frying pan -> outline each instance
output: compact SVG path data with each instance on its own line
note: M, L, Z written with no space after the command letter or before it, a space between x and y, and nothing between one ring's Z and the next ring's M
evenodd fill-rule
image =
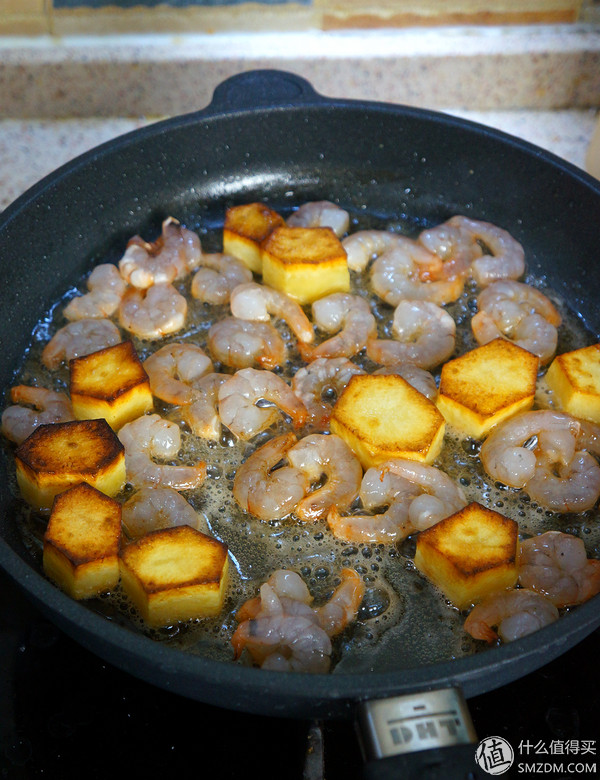
M82 155L39 182L4 211L0 218L0 245L3 285L0 302L4 334L0 373L2 388L10 387L36 322L54 300L101 259L116 259L130 235L157 232L163 218L173 213L187 226L219 227L227 205L264 199L276 209L313 199L331 199L358 215L367 210L374 225L395 219L416 231L460 213L496 223L511 232L526 248L528 268L560 293L596 338L600 331L598 246L600 242L600 183L568 163L528 143L474 123L425 110L373 102L325 98L298 76L278 71L250 71L227 80L216 89L211 104L199 112L177 117L129 133ZM465 698L483 693L530 673L566 651L600 625L599 596L544 629L521 640L461 659L402 667L399 663L357 674L304 675L264 671L198 657L154 641L113 622L64 595L45 578L23 544L15 520L15 501L7 477L0 484L0 565L60 628L106 661L150 683L204 703L272 716L312 718L355 717L358 706L366 721L372 716L364 703L448 689L460 692ZM7 475L10 457L2 451L2 470Z

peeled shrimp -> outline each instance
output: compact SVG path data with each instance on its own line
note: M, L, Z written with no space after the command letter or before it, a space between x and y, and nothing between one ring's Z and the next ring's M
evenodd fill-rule
M144 486L122 504L122 522L128 537L134 539L156 530L183 525L187 525L201 531L206 531L206 524L201 517L184 497L174 489L170 487L152 486Z
M418 242L431 252L437 255L442 260L445 274L450 277L455 276L467 278L470 274L472 262L484 253L479 243L473 241L468 233L460 228L460 223L453 222L454 218L432 228L424 230L418 236Z
M295 506L294 513L301 521L315 522L326 517L331 506L337 506L344 510L348 508L357 496L362 478L362 468L357 458L345 442L336 435L310 434L302 439L287 451L287 458L291 466L301 471L312 484L319 484L324 477L325 483L310 492Z
M376 363L387 365L403 361L413 363L420 368L431 369L447 360L454 351L456 327L454 320L445 310L436 304L421 300L403 300L397 306L394 313L392 324L393 339L384 339L370 338L367 343L367 356Z
M335 335L315 346L299 343L299 350L304 359L310 361L321 358L353 357L366 346L368 339L376 334L376 322L367 300L359 296L346 293L333 293L315 301L312 305L312 313L313 319L318 328L328 333L335 333Z
M264 369L272 369L282 364L286 358L286 349L284 341L277 330L271 323L250 321L232 317L228 317L213 324L209 331L207 339L208 348L214 359L232 368L245 368L257 365Z
M58 330L42 351L41 359L43 364L50 369L57 369L63 361L67 362L73 358L87 355L104 348L120 343L122 339L119 328L109 319L86 318L71 322Z
M553 356L556 350L558 334L557 329L561 322L561 316L550 300L543 293L531 286L514 280L502 280L490 284L479 296L477 301L478 311L471 320L473 333L479 344L485 344L499 337L505 338L538 356L542 363L547 363Z
M178 292L173 285L167 282L154 284L146 289L129 288L122 299L119 309L119 316L120 324L129 332L142 339L155 339L181 330L185 323L187 312L187 299Z
M290 417L294 426L299 427L304 424L306 417L306 408L287 383L279 376L269 371L246 368L238 371L220 386L218 393L218 410L222 423L237 437L246 440L265 430L279 420L282 411ZM271 402L270 406L258 406L259 401Z
M196 233L181 226L176 219L170 217L163 221L161 235L154 243L145 242L140 236L135 236L129 240L125 253L119 262L119 269L123 279L135 287L145 289L155 284L170 283L185 276L199 264L202 254L200 239Z
M511 487L522 488L543 507L558 512L582 512L594 506L600 494L600 467L587 447L597 454L597 426L582 422L567 414L546 410L537 410L522 413L498 425L490 434L481 447L480 456L485 472L494 479Z
M16 444L20 444L40 425L44 424L70 421L75 419L70 400L65 393L52 391L39 387L18 385L11 388L10 397L13 405L6 408L3 412L1 426L3 435Z
M316 427L324 427L328 425L330 415L333 404L352 376L356 374L365 374L364 370L345 357L338 358L319 358L310 363L305 367L299 369L293 377L291 385L294 392L300 399L306 407L310 424Z
M69 320L78 320L86 318L102 318L109 317L116 312L127 287L127 283L121 276L117 267L112 264L100 264L93 269L87 281L88 293L74 298L69 302L63 311L64 316Z
M330 227L339 238L348 231L350 220L348 212L337 205L329 201L316 201L306 203L301 206L287 218L287 225L293 227Z
M242 509L262 520L271 520L280 519L290 514L305 496L309 488L309 478L300 470L289 465L278 465L287 458L288 451L298 441L294 433L285 433L268 441L249 456L238 468L233 482L233 496Z
M314 340L314 332L311 324L300 305L294 300L284 293L267 286L253 282L238 285L231 293L230 305L232 315L245 320L260 321L269 321L271 316L284 320L290 329L299 340L307 343Z
M202 254L200 261L200 267L193 277L191 288L191 293L194 298L206 303L220 305L228 303L231 291L238 285L252 281L253 276L252 272L243 262L232 256L220 253Z
M326 603L317 609L317 614L320 625L330 637L338 635L355 619L365 592L365 586L357 572L352 569L344 568L340 573L341 581L331 597Z
M435 402L438 394L438 388L434 376L428 371L417 366L413 363L409 362L403 362L399 363L391 363L387 366L377 369L373 374L378 375L384 374L400 376L419 392L430 400Z
M342 516L337 506L329 511L327 518L329 526L335 536L346 541L360 542L395 543L416 532L424 530L467 505L466 498L461 488L444 472L432 466L404 459L396 459L368 469L362 480L359 494L364 510L370 513ZM382 513L374 513L384 506L388 508Z
M466 619L464 625L464 630L476 639L493 642L500 638L505 642L516 640L550 624L558 619L559 615L556 606L544 596L531 590L520 588L498 592L474 607ZM497 632L492 629L497 628Z
M194 434L200 437L211 440L219 440L221 435L222 427L218 409L218 392L222 384L229 379L232 375L210 372L194 382L194 390L198 397L181 410L182 419L187 423Z
M189 404L198 397L197 381L202 377L213 370L213 364L202 348L196 345L187 343L171 343L160 348L146 359L143 365L148 376L151 390L156 397L168 403L179 405Z
M586 601L600 591L600 560L588 559L582 539L559 531L549 531L522 541L519 563L519 582L521 586L538 592L548 597L557 608L579 604Z
M138 488L145 486L165 486L179 490L197 487L204 481L206 474L206 464L202 462L189 466L156 463L152 458L160 458L164 460L172 460L177 457L181 447L181 434L177 424L162 418L157 414L142 416L131 422L124 425L118 432L118 436L124 447L125 453L125 462L128 482Z

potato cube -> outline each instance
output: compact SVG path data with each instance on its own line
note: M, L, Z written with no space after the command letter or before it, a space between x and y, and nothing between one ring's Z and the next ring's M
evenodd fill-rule
M304 227L277 227L262 244L262 268L263 280L265 284L286 293L302 304L307 304L334 292L348 292L350 288L350 279L346 252L340 241L331 228L327 227L304 228Z
M365 469L379 464L392 458L407 458L430 464L438 455L442 446L445 428L444 419L434 404L398 375L365 375L354 375L340 395L333 408L330 421L331 432L341 436L355 453Z
M414 562L417 569L439 588L450 602L460 609L464 609L497 591L513 587L517 583L519 544L518 526L516 522L474 501L461 510L420 533L417 538Z
M531 408L534 401L539 360L535 355L505 339L499 338L445 363L442 368L437 404L447 423L462 433L477 439L484 438L495 425L520 412Z
M70 361L70 397L75 414L78 419L93 419L104 418L115 431L125 424L153 410L153 399L148 376L138 355L131 341L127 340L100 350L88 355L75 358Z
M54 500L43 543L43 568L47 575L68 594L75 599L86 599L114 589L120 578L119 555L121 532L121 506L119 502L85 483L80 483L57 495Z
M55 496L74 484L86 482L109 496L115 496L123 487L126 481L124 449L117 436L104 419L99 419L40 425L15 451L17 481L23 498L36 509L43 511L50 510Z
M260 245L268 236L274 228L285 224L283 217L263 203L256 202L232 207L226 210L223 234L223 249L225 253L233 256L245 263L252 272L262 274L262 259Z
M228 564L228 549L225 544L190 527L186 525L153 531L128 545L121 551L121 568L122 586L146 623L151 626L171 625L176 622L217 615L222 608L227 584Z
M560 408L566 412L576 417L600 423L600 343L559 355L554 359L547 372L546 379L548 386L553 392Z

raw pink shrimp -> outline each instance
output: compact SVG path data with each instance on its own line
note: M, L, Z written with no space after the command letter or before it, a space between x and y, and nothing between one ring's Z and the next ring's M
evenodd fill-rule
M69 302L63 311L64 316L69 320L78 320L86 318L103 318L112 316L117 310L127 287L127 283L121 276L117 267L112 264L100 264L93 269L87 280L88 293L74 298Z
M218 410L222 423L237 437L246 441L277 422L283 412L290 417L295 427L301 427L306 419L306 408L284 379L270 371L247 368L238 371L220 386L218 394ZM259 401L271 402L270 406L258 406Z
M222 432L222 425L218 410L218 392L222 384L229 379L232 375L210 372L194 382L194 390L198 397L181 410L182 419L187 423L194 434L200 437L211 440L219 440Z
M129 288L124 295L119 308L119 319L121 326L134 335L142 339L156 339L179 331L184 327L187 313L187 299L177 291L173 285L167 282L159 282L146 289Z
M356 374L365 374L364 370L345 357L337 358L319 358L299 369L293 377L291 385L294 392L305 405L308 415L308 421L313 427L325 428L328 424L333 404L352 376Z
M111 320L102 318L86 318L71 322L58 330L47 345L43 348L41 359L43 364L50 369L57 369L63 362L67 362L73 358L87 355L104 348L120 343L122 339L120 331Z
M332 202L324 200L305 203L289 216L287 220L287 225L293 227L330 227L339 238L348 231L350 220L348 212Z
M466 498L461 488L444 472L432 466L408 460L396 459L368 469L362 480L359 494L363 507L370 514L353 514L342 516L337 506L329 511L327 518L329 526L335 536L346 541L360 542L395 543L416 532L424 530L467 505ZM388 508L382 513L374 513L384 506Z
M502 280L490 284L479 296L477 301L478 311L471 320L472 331L479 344L485 344L499 337L507 339L538 356L542 363L547 363L553 356L556 350L558 335L557 329L561 322L561 317L556 308L546 296L534 287L514 280Z
M21 385L11 388L10 396L11 400L14 405L7 407L2 414L2 432L6 438L17 444L21 444L39 425L44 424L70 421L75 419L70 400L65 393L51 391L45 388Z
M193 277L191 288L191 293L193 297L203 302L216 305L221 305L229 302L231 291L239 284L251 282L253 277L252 271L241 261L229 255L221 253L203 254L200 260L200 267Z
M559 531L549 531L522 541L519 563L519 582L521 586L538 592L548 597L557 608L580 604L600 592L600 560L588 559L582 539Z
M174 489L170 487L154 486L145 486L136 492L122 504L122 522L129 539L138 538L154 530L182 525L187 525L203 532L207 532L207 524L184 497Z
M269 440L249 456L238 468L233 482L233 496L242 509L262 520L271 520L280 519L290 514L305 496L309 488L309 479L302 471L289 465L279 466L286 459L288 451L298 441L294 433L286 433Z
M123 279L135 287L146 289L155 284L172 282L185 276L199 264L202 253L199 236L195 233L183 227L173 216L163 220L161 236L153 243L145 242L140 236L135 236L130 239L125 252L119 263L119 269Z
M136 487L160 485L180 490L197 487L204 481L206 474L206 463L200 462L192 466L176 465L156 463L153 458L172 460L177 457L181 447L181 435L178 425L155 414L144 415L125 425L119 430L118 436L124 447L127 478L128 482Z
M212 362L201 347L190 343L172 343L159 348L142 363L148 376L151 390L156 397L168 403L179 405L189 404L198 397L197 383L200 378L213 371Z
M258 366L264 369L272 369L284 363L287 354L285 344L277 329L270 323L244 320L234 317L228 317L213 324L208 333L207 342L208 348L214 359L227 366L237 369Z
M387 375L397 375L403 378L413 387L434 403L438 395L438 388L434 376L428 371L417 366L413 363L409 362L402 362L400 363L391 363L387 366L378 369L373 373L376 375L386 374Z
M314 322L321 331L337 334L314 347L300 342L298 346L303 359L310 361L321 358L353 357L365 347L369 338L376 334L376 322L367 300L360 296L347 293L333 293L315 301L312 305L312 314Z
M324 477L325 483L310 492L295 506L294 513L301 521L312 522L324 519L332 506L337 506L344 510L348 508L357 496L362 476L362 467L353 452L341 438L335 435L317 434L309 434L288 450L287 458L291 466L302 472L312 484L320 484Z
M549 410L536 410L519 414L495 427L481 447L480 456L485 472L494 479L511 487L522 488L543 507L558 512L582 512L594 506L600 494L600 467L592 453L598 454L597 426L579 421L570 415Z
M359 608L364 596L365 588L363 581L355 570L349 568L345 568L340 571L341 581L331 597L326 603L317 609L317 614L320 625L330 637L338 635L355 619Z
M448 278L456 277L465 278L470 275L472 262L483 254L483 250L477 242L473 242L470 236L464 231L460 229L459 225L450 220L432 228L424 230L418 236L418 242L431 252L440 257L443 262L444 273Z
M500 638L505 642L516 640L550 624L558 619L559 615L557 608L548 598L531 590L520 588L498 592L474 607L466 619L464 625L465 631L475 638L491 643Z
M246 320L269 322L271 316L284 320L290 329L299 340L306 343L314 341L314 332L311 324L300 305L286 294L267 286L252 281L238 286L231 292L230 301L231 314L235 317Z
M402 300L397 306L394 313L392 324L393 339L370 338L367 343L367 356L376 363L385 365L394 364L402 361L410 362L423 369L431 369L441 364L451 356L455 347L456 324L450 314L438 305L425 300Z

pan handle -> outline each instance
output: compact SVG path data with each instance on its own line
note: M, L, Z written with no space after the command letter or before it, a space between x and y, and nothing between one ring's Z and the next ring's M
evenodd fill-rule
M318 97L311 84L304 79L290 72L272 69L257 69L234 75L222 82L215 88L212 101L207 108L207 112L223 113L223 112L290 104L296 105Z
M475 760L477 738L465 700L460 689L448 688L362 703L358 708L356 725L365 762L363 773L365 780L473 780L482 777Z

